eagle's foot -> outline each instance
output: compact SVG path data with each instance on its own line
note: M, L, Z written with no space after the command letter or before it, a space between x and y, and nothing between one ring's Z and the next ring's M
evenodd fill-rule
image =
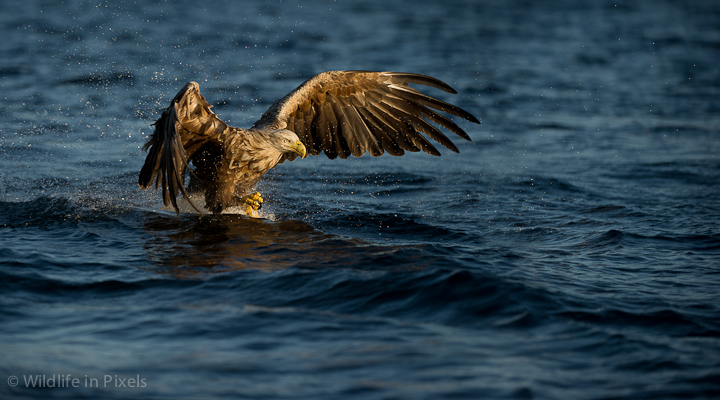
M244 197L243 200L244 209L247 215L255 218L259 218L258 210L262 207L263 200L259 192L255 192L251 194Z

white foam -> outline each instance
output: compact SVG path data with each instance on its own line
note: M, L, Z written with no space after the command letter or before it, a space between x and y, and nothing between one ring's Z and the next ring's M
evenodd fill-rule
M204 195L200 193L190 193L189 196L193 204L205 214L212 214L205 206L205 202ZM177 202L180 213L187 214L198 214L185 197L179 197ZM233 206L235 207L230 207L222 211L222 214L241 215L249 216L244 210L242 206ZM272 220L270 221L275 221L275 214L271 212L267 212L262 209L258 211L258 218ZM174 208L171 206L161 208L164 211L175 212Z

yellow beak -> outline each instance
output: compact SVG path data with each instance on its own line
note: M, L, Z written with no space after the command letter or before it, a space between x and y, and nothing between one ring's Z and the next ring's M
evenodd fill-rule
M298 141L293 145L289 145L286 147L301 156L301 158L306 158L307 154L306 148L302 142Z

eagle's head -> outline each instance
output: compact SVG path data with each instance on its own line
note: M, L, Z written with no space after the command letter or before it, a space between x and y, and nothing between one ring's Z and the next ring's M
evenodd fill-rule
M285 129L281 129L273 132L273 144L276 148L278 150L283 153L294 153L305 159L307 155L307 151L305 146L294 132Z

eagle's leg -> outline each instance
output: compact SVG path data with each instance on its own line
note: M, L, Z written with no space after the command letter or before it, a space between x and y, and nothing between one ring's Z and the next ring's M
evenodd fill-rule
M255 192L251 194L243 197L242 199L244 210L248 216L255 218L259 218L258 210L262 207L263 200L259 192Z

